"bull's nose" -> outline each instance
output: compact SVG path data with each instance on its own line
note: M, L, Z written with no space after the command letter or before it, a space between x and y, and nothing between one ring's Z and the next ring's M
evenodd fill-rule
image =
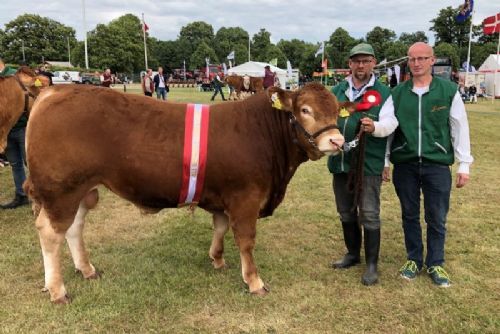
M345 141L343 136L338 136L340 137L336 137L330 138L330 143L334 146L338 148L341 148L343 145Z

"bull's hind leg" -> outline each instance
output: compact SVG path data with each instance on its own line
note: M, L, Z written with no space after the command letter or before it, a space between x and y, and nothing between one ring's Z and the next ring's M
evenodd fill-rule
M36 226L38 230L41 246L43 258L45 274L45 288L49 291L50 295L51 301L55 303L60 303L64 304L69 302L69 298L67 295L63 280L61 271L60 250L64 240L65 231L55 231L51 223L43 206L36 220Z
M225 261L223 257L224 247L224 237L228 229L229 225L229 219L227 215L223 213L214 213L213 216L213 222L214 230L213 237L209 253L210 258L213 260L213 265L215 269L219 269L225 267Z
M84 199L81 202L73 223L66 233L66 238L73 260L76 270L82 273L83 277L89 279L98 278L99 274L91 263L90 264L88 253L85 247L83 237L83 230L85 221L85 217L90 209L94 208L98 200L98 193L96 189L94 189L86 195Z
M240 251L240 256L243 281L248 285L249 289L252 294L262 295L266 294L268 290L258 274L253 256L253 252L255 244L256 230L256 225L258 213L258 207L256 210L252 210L250 205L249 205L243 201L240 205L246 205L246 207L242 207L237 210L233 210L230 215L230 222L236 243Z

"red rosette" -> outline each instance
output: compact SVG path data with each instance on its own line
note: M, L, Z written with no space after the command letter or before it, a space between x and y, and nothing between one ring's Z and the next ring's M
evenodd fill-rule
M363 95L363 97L362 102L358 103L356 107L357 111L364 111L369 109L372 107L380 105L382 99L380 94L378 91L374 90L367 90Z

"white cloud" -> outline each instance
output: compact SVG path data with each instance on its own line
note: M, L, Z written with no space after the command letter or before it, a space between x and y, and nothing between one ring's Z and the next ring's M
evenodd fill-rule
M314 43L327 39L337 27L343 27L355 38L365 37L367 32L378 26L394 30L398 35L403 32L424 31L432 42L434 34L429 31L430 21L438 15L439 10L448 6L457 7L464 1L459 0L447 1L423 0L416 2L412 0L388 0L384 1L362 0L352 1L344 0L217 0L196 1L192 0L175 1L143 0L85 0L86 8L87 28L92 31L98 23L106 23L126 13L131 13L139 17L144 13L151 35L161 40L176 40L182 27L194 21L203 21L213 25L214 33L221 27L241 27L253 35L263 28L270 32L273 43L281 39L290 40L295 38ZM33 13L50 18L72 27L76 30L78 40L83 38L82 0L60 1L41 1L27 0L23 1L3 0L0 12L0 28L23 13ZM478 24L485 18L500 11L500 6L494 1L476 1L476 12L473 23Z

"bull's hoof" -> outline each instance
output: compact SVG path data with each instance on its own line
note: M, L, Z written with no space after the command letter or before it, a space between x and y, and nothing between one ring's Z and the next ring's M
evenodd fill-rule
M44 287L41 289L42 294L43 293L45 293L49 292L48 288Z
M64 305L71 303L71 301L70 297L66 294L64 296L51 301L53 304Z
M216 259L211 258L212 264L214 268L214 269L219 270L226 269L229 267L226 264L224 259L214 260Z
M255 291L252 291L251 294L254 295L259 296L263 296L267 295L270 291L269 287L265 285L263 287Z
M77 269L75 269L75 273L80 274L81 274L84 279L97 279L101 278L102 274L102 272L96 270L92 273L90 275L86 276L84 274L81 270Z

